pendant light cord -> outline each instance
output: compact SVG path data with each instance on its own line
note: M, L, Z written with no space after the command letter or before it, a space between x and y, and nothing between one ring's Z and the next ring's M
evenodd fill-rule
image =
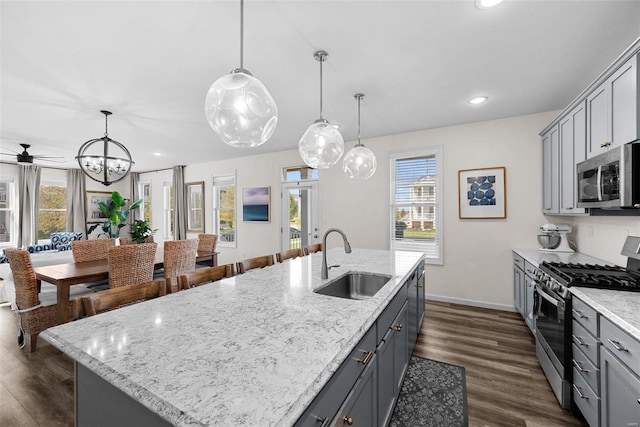
M244 12L244 0L241 0L240 3L241 3L240 8L240 40L240 69L244 71L243 60L243 40Z
M358 144L356 145L362 145L360 139L361 141L361 129L360 116L361 118L360 110L361 100L361 96L357 96L358 104Z
M321 55L319 59L320 65L320 119L324 118L323 117L323 72L322 74L323 69L322 65L324 60L324 56Z

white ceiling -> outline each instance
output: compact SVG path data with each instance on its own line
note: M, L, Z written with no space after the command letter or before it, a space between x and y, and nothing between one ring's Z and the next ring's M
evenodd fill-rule
M340 125L346 142L357 138L357 103L352 96L358 92L366 93L362 105L362 139L367 138L564 108L640 35L640 1L540 1L510 0L489 11L476 8L473 0L445 1L249 1L245 2L244 66L268 87L279 108L279 124L272 138L260 148L234 149L219 141L204 118L204 99L210 84L239 65L239 0L227 1L0 1L0 152L19 149L18 142L32 144L31 154L63 155L68 166L77 167L74 157L83 142L104 134L104 118L98 110L110 109L109 136L130 148L137 172L296 148L299 137L319 115L319 66L312 53L321 48L330 54L324 66L324 117ZM471 107L466 100L477 95L489 96L488 103ZM154 151L165 153L161 158L150 155ZM1 155L0 160L9 161L13 158Z

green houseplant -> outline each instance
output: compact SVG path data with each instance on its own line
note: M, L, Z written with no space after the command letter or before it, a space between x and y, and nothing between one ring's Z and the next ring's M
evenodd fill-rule
M119 192L115 191L111 194L111 199L108 203L100 202L102 201L97 202L98 206L102 213L106 215L107 220L105 222L92 225L88 230L89 236L97 227L101 227L103 232L100 235L104 234L112 238L119 238L121 228L125 226L130 211L137 208L143 203L143 199L140 199L132 203L127 207L125 207L129 199L126 199L121 196Z
M130 234L132 239L137 243L145 243L146 239L154 234L156 230L152 230L147 220L135 220L130 226Z

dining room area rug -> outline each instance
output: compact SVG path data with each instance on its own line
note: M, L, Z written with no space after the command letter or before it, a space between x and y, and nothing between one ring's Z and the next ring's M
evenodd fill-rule
M459 366L420 357L412 356L409 362L408 368L396 406L389 425L391 427L468 427L467 396L465 368Z

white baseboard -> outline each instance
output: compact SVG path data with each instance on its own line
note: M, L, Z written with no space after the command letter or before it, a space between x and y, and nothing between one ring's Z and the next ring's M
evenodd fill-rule
M426 294L426 299L429 300L472 306L512 312L516 312L515 306L499 304L491 303L490 302L473 300L456 298L450 297L431 294Z

